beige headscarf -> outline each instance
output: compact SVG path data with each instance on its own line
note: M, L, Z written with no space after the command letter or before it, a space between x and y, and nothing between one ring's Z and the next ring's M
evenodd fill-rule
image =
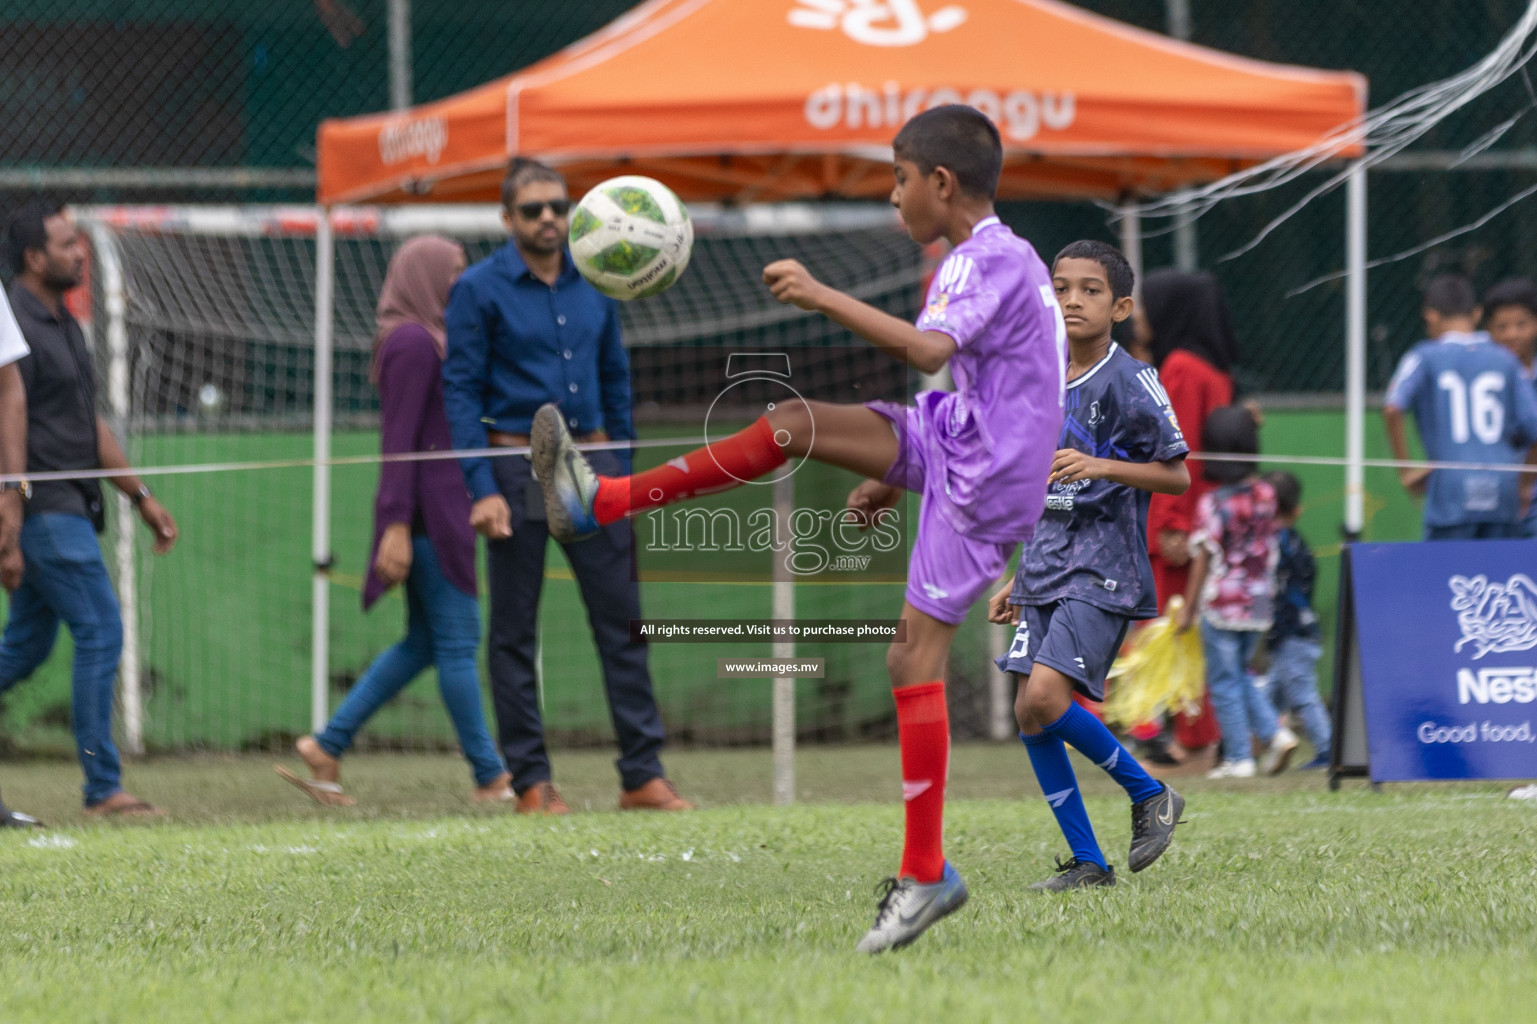
M460 244L442 236L426 235L412 238L400 247L390 261L376 310L376 330L373 341L372 378L377 381L379 353L384 341L396 328L409 323L421 326L432 336L441 358L445 354L446 337L444 314L450 289L457 276L464 253Z

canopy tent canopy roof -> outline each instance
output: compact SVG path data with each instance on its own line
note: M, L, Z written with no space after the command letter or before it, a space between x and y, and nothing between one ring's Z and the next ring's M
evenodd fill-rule
M532 66L459 95L399 112L325 121L317 139L321 203L494 200L508 159L529 154L561 167L576 194L616 173L657 176L687 199L777 200L820 196L883 197L891 190L890 138L918 110L948 102L967 102L993 117L1003 137L1006 163L999 194L1006 198L1116 196L1162 192L1306 146L1364 112L1366 81L1358 74L1270 64L1172 40L1050 0L650 0L601 30Z

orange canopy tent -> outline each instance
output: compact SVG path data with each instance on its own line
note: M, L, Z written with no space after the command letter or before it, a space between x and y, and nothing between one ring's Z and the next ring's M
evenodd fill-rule
M901 123L921 109L947 102L969 102L999 124L1007 155L1001 194L1008 198L1145 194L1222 176L1241 166L1312 144L1363 111L1367 84L1360 74L1285 66L1244 59L1139 30L1051 0L651 0L585 39L530 67L459 95L403 111L323 122L318 141L320 203L493 200L507 160L521 153L561 166L576 193L617 172L660 177L688 199L774 200L816 196L881 197L891 188L889 142Z

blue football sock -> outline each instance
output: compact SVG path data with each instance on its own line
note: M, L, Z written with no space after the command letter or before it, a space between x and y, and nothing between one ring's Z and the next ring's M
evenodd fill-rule
M1031 735L1020 734L1037 779L1075 858L1082 862L1092 862L1102 867L1107 867L1082 800L1075 776L1063 742L1051 733L1044 732Z
M1124 788L1134 803L1162 793L1163 784L1151 777L1134 758L1117 740L1104 724L1078 704L1073 703L1059 719L1044 726L1045 730L1073 747L1103 769Z

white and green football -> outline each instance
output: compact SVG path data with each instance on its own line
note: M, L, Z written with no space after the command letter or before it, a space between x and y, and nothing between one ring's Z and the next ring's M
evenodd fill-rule
M577 269L599 292L622 301L652 296L673 285L688 266L693 242L693 227L684 204L664 184L645 176L621 176L603 182L588 191L572 212L569 231L570 252Z

